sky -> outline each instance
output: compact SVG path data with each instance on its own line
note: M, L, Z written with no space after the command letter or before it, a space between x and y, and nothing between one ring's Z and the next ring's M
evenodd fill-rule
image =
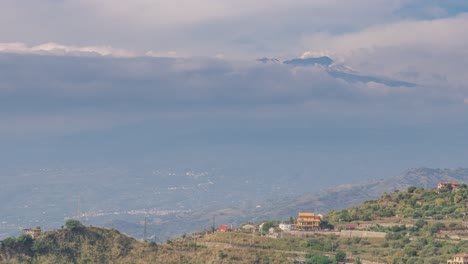
M222 167L258 173L302 173L321 178L326 186L338 180L351 181L392 176L410 167L467 167L468 91L466 69L468 65L468 2L461 0L434 1L430 0L289 0L235 0L133 0L2 0L0 6L0 164L4 168L74 165L115 164L126 166ZM280 63L295 58L306 59L328 55L333 61L332 65L295 65ZM408 83L412 85L389 85L388 80ZM263 63L256 60L265 57L279 60Z

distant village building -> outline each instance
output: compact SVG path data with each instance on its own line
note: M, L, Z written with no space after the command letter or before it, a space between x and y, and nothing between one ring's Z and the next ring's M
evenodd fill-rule
M253 223L248 222L241 226L241 229L245 231L251 231L256 230L256 225Z
M299 212L298 215L296 227L299 230L319 230L320 228L321 219L321 215L319 215L314 213L304 212Z
M34 239L38 237L41 233L42 231L40 227L35 227L37 228L33 228L23 229L23 234L29 235Z
M222 224L219 226L219 230L222 232L231 232L232 230L232 225L228 224Z
M279 223L279 228L283 231L287 231L296 230L296 225L294 224L289 224L281 223L280 225Z
M454 191L458 190L459 184L458 182L439 182L437 189L439 190L445 187L449 187L450 188Z
M269 233L277 233L283 231L278 227L273 227L269 228Z
M461 254L454 255L454 257L453 258L448 260L447 263L448 264L468 264L468 253L459 253Z

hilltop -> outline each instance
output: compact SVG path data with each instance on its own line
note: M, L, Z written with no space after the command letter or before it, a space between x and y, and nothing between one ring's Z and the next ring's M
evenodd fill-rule
M425 190L424 188L411 186L405 191L395 191L391 193L385 192L380 199L366 201L361 205L354 207L336 211L331 211L328 216L332 222L345 221L366 221L377 220L386 217L394 217L420 219L434 219L438 220L447 219L463 219L467 216L468 208L468 188L466 184L462 184L457 190L453 190L447 187L442 188L439 190Z

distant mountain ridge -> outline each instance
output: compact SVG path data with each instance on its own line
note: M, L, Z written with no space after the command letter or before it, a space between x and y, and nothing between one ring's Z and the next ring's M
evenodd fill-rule
M356 82L367 83L372 82L381 84L392 87L398 87L402 86L407 87L412 87L416 86L416 84L409 82L384 77L374 76L362 74L354 70L350 70L347 66L343 64L337 63L334 60L327 56L322 56L320 57L296 58L288 60L282 62L275 58L261 58L256 60L260 62L267 64L267 63L271 63L284 64L292 66L322 66L328 73L332 77L344 80L348 82Z

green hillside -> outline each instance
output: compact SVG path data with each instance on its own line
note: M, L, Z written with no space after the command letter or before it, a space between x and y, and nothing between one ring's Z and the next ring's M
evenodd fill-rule
M405 191L396 191L392 193L384 193L380 199L367 201L358 206L336 211L332 211L327 214L329 221L334 223L356 221L367 221L376 220L387 217L393 217L421 219L422 218L439 220L446 219L462 219L467 216L468 208L468 188L466 184L462 184L457 191L444 187L438 192L434 189L429 189L410 187Z

